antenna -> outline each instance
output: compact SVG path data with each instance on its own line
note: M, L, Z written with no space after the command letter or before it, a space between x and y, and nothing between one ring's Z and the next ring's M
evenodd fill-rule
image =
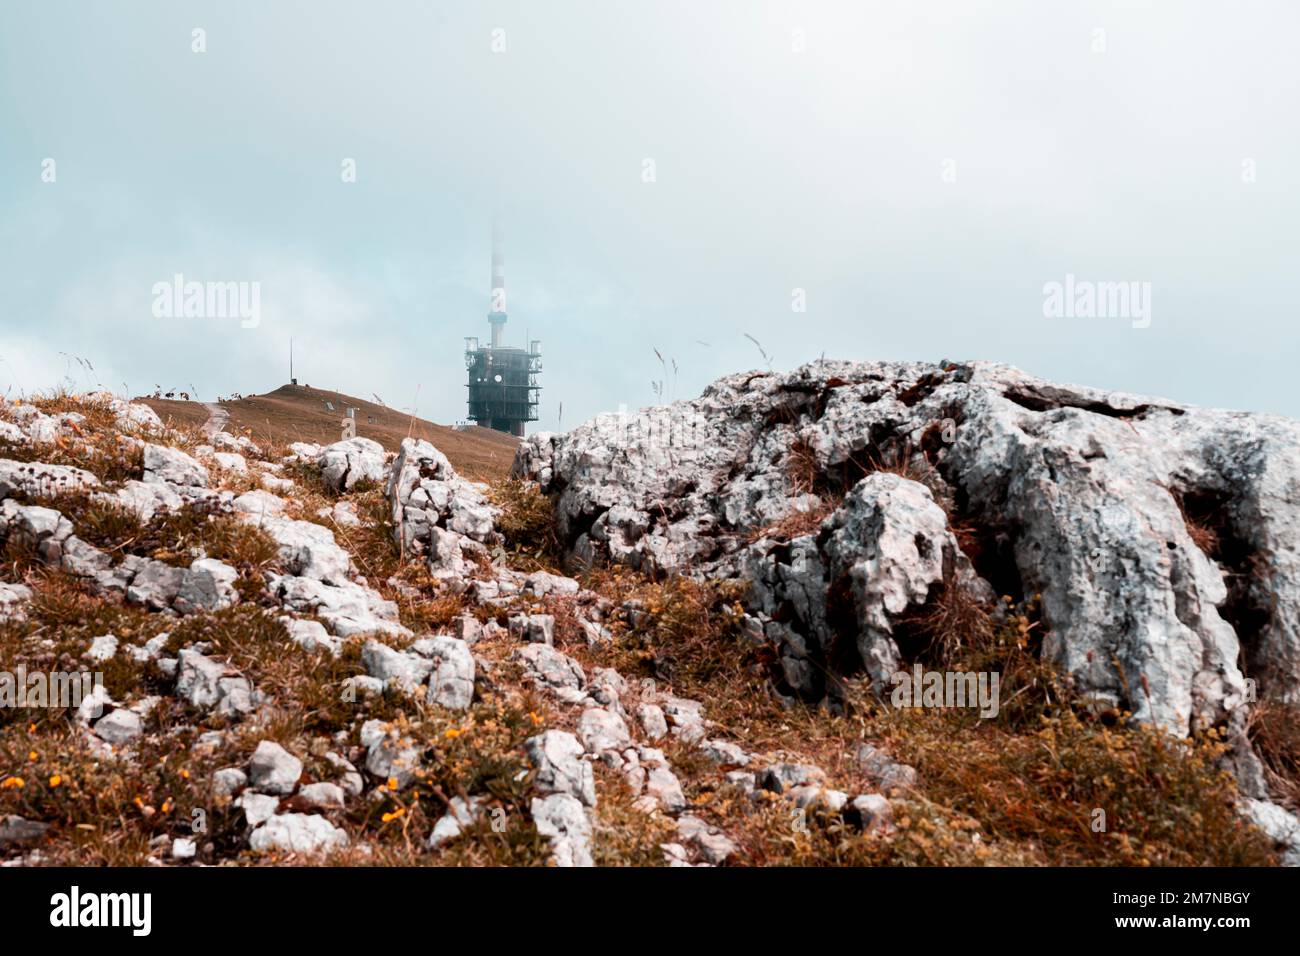
M501 347L502 328L507 319L505 281L504 252L504 240L502 232L499 212L494 212L492 220L491 271L490 300L490 311L488 316L491 330L491 347L495 349Z

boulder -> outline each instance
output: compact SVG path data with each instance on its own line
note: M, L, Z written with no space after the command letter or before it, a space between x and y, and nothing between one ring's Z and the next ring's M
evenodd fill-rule
M780 647L787 685L814 701L837 689L823 678L834 633L826 611L832 594L848 586L864 661L876 679L900 657L892 631L900 616L923 610L945 586L967 586L987 594L978 577L1014 599L1041 596L1045 656L1102 706L1119 706L1179 734L1225 720L1240 727L1248 694L1237 658L1243 657L1263 696L1300 703L1300 424L1274 416L1196 408L1161 399L1051 383L993 363L851 362L818 361L786 373L747 373L719 379L698 398L622 416L601 416L561 436L535 436L521 444L514 469L553 495L561 539L574 562L603 557L649 570L752 581L749 611ZM813 489L828 508L826 534L785 535L782 520L809 507ZM985 548L965 555L951 532L957 518Z
M209 481L209 475L207 469L188 454L171 447L148 443L143 447L144 483L162 483L174 486L201 488L207 488Z
M362 437L355 437L334 443L322 449L317 460L325 483L332 491L341 492L349 490L360 481L366 480L377 482L384 480L385 454L383 447L376 441Z

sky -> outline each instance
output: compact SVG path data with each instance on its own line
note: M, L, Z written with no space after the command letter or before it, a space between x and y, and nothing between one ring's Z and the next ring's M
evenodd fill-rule
M290 338L299 382L371 398L446 424L465 417L464 336L488 337L490 221L498 209L505 238L508 345L539 338L544 356L539 429L566 430L601 412L694 396L720 375L826 358L999 360L1051 379L1300 417L1294 362L1300 354L1300 56L1300 3L1279 2L917 2L714 0L371 0L356 2L0 0L0 387L11 395L101 385L130 395L181 389L202 400L270 391L287 381ZM159 300L178 274L187 282L257 284L257 316L169 314ZM1134 282L1128 307L1050 310L1048 288Z

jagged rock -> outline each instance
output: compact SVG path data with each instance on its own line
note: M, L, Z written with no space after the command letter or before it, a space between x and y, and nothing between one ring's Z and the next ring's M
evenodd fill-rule
M64 543L72 537L73 526L59 511L42 506L22 505L11 499L0 502L0 530L6 530L12 539L23 542L37 552L43 561L49 564L59 564L62 559Z
M253 691L246 678L229 672L225 665L211 659L192 649L182 649L178 655L177 694L193 706L202 709L214 709L218 715L228 716L251 712L255 705Z
M314 620L302 620L284 616L278 618L288 632L291 639L306 651L323 650L336 657L342 652L342 641L328 633L323 624Z
M625 712L622 707L621 700L628 689L627 681L613 668L606 667L595 669L589 684L588 691L589 695L600 704L613 710L621 716L625 716Z
M471 705L474 693L475 662L467 643L451 636L439 635L420 643L424 645L422 649L433 659L435 668L429 680L427 703L455 710L465 710Z
M209 475L206 468L189 455L175 448L154 444L145 444L143 449L144 483L163 483L174 486L184 487L207 488L209 481Z
M535 785L543 794L558 793L571 795L587 806L595 806L596 795L591 765L582 759L584 752L583 746L573 734L563 731L549 730L525 741L525 753L536 770Z
M899 790L909 790L915 787L917 779L917 772L913 767L896 761L886 753L870 744L865 742L859 745L855 753L855 758L866 775L887 794Z
M398 611L396 604L383 598L374 590L349 581L334 586L309 578L287 575L272 577L271 589L286 609L303 613L316 613L337 637L345 638L357 635L382 634L398 637L409 637L411 632L397 621Z
M56 496L72 492L100 487L100 480L94 475L76 467L39 463L20 462L7 459L0 459L0 498L8 498L16 494L32 496Z
M249 768L249 777L250 785L260 791L272 794L287 794L293 792L302 773L303 767L302 761L285 750L281 745L269 740L262 740L258 745L250 759Z
M732 742L714 739L705 741L699 745L699 749L702 755L711 762L723 766L735 766L740 767L747 766L751 760L751 756L742 748Z
M513 615L508 620L509 633L512 639L540 644L553 645L554 623L554 616L547 614L532 614L528 615Z
M546 644L529 644L514 651L514 656L523 662L527 671L532 678L542 685L557 689L580 690L586 686L586 675L579 663L561 652Z
M754 773L746 771L732 771L724 774L724 779L728 785L738 788L742 793L751 794L757 789L756 776Z
M636 710L636 719L647 739L654 741L658 740L668 735L669 729L662 709L656 704L645 703L638 706Z
M292 493L296 487L295 483L290 479L279 477L273 474L264 473L259 476L258 480L264 490L274 493Z
M670 696L663 699L662 707L670 722L672 733L686 743L697 743L705 737L707 732L702 710L702 704L696 701Z
M1161 400L1047 382L1002 365L822 361L785 373L747 373L718 380L697 399L624 416L602 416L562 436L539 436L522 443L516 470L546 486L555 499L560 534L574 561L599 555L645 568L710 577L745 577L745 569L765 562L751 614L780 582L793 589L782 624L805 646L805 657L790 653L790 673L813 699L828 691L817 678L835 634L825 614L836 571L859 574L870 629L865 636L878 674L894 655L882 623L895 623L885 596L922 602L920 582L934 577L933 554L902 555L921 576L895 582L879 577L896 571L870 565L881 534L901 547L887 516L875 534L855 543L846 531L832 565L821 535L782 542L778 528L788 509L806 508L808 486L849 494L856 478L885 464L924 478L937 503L992 541L977 570L1014 597L1039 594L1046 630L1043 655L1069 675L1080 691L1179 733L1220 720L1243 721L1245 683L1236 662L1241 650L1264 695L1295 704L1300 696L1300 425L1277 417L1194 408ZM848 529L872 513L882 493L903 495L927 545L944 555L952 544L914 488L866 488L831 526ZM1189 531L1188 520L1217 525L1219 545Z
M101 500L108 500L135 514L143 522L147 522L160 513L166 513L178 510L183 506L183 499L166 484L145 482L132 479L123 483L122 487L110 492L96 493Z
M281 516L285 510L286 504L285 500L278 496L262 489L255 489L243 493L233 499L231 503L232 509L237 513L249 515L258 520Z
M243 810L246 821L249 827L257 827L273 816L278 808L280 801L278 797L259 793L249 790L243 793L234 801L233 805Z
M346 846L348 842L347 834L320 815L288 813L274 815L254 831L250 839L250 847L255 851L279 850L298 853L317 853Z
M557 438L555 433L543 431L528 436L520 443L512 468L512 477L529 479L537 483L541 491L547 492L553 475L552 463L555 457Z
M155 610L162 610L170 607L177 597L184 582L185 569L174 567L159 561L145 558L140 559L125 591L127 600Z
M441 553L438 561L446 565L455 540L434 533L434 529L440 529L479 543L496 541L494 522L499 512L472 483L457 475L445 456L427 441L408 438L403 440L393 465L385 493L391 509L395 538L406 552L427 553L436 544Z
M482 638L484 631L484 625L471 615L462 615L452 622L453 635L471 646Z
M319 444L303 442L294 442L289 445L290 454L284 461L314 462L318 460L322 449Z
M409 692L415 689L428 677L433 665L427 660L417 655L401 652L371 639L362 648L362 663L369 675L386 683L391 682Z
M825 774L821 769L813 765L789 763L777 763L761 770L757 777L757 785L762 789L768 790L779 794L790 788L822 784L825 780Z
M625 722L618 714L603 708L589 708L582 713L578 723L577 735L586 751L598 755L605 751L612 750L619 751L629 746L632 740Z
M182 613L191 613L204 610L215 611L231 606L240 599L234 585L239 575L235 569L214 558L205 558L194 561L183 575L173 607Z
M309 521L270 516L261 517L249 515L245 518L258 526L274 539L279 546L279 555L288 573L299 577L321 581L334 586L346 586L352 561L347 552L338 545L332 532L327 528Z
M676 775L665 766L650 767L646 774L645 785L646 797L641 799L650 798L666 811L670 813L677 813L685 809L687 804L680 782Z
M947 524L947 516L924 485L887 473L875 473L859 481L822 529L829 535L823 546L829 582L847 581L858 616L857 640L859 652L869 674L883 687L902 664L890 624L910 608L924 607L932 590L950 580L986 601L995 598L988 586L977 581ZM774 614L774 604L762 609Z
M118 708L94 723L93 731L96 735L110 745L123 745L140 736L143 729L143 721L139 715L125 708Z
M683 815L677 819L677 833L685 844L695 847L705 861L714 865L722 864L737 851L736 845L722 831L691 815Z
M322 450L317 460L325 485L335 492L350 490L360 481L367 480L378 482L384 479L385 453L383 447L376 441L362 437L356 437L331 444Z
M333 521L337 526L349 528L360 527L363 523L353 502L349 501L338 501L331 507L324 507L316 511L318 517L326 518Z
M535 797L529 806L538 833L550 839L555 865L563 867L586 867L594 865L590 852L591 824L582 805L578 800L566 793L557 793L541 799Z
M95 682L89 693L84 693L76 711L75 718L77 722L83 726L88 726L95 720L100 718L108 708L115 707L115 703L102 684Z
M0 420L0 442L12 445L26 445L30 443L28 436L17 426L10 422Z

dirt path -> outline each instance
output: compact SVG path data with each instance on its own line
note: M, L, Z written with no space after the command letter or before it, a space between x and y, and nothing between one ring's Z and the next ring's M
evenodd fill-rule
M209 413L209 418L202 427L203 434L209 438L223 430L230 417L228 412L218 404L212 403L202 403Z

